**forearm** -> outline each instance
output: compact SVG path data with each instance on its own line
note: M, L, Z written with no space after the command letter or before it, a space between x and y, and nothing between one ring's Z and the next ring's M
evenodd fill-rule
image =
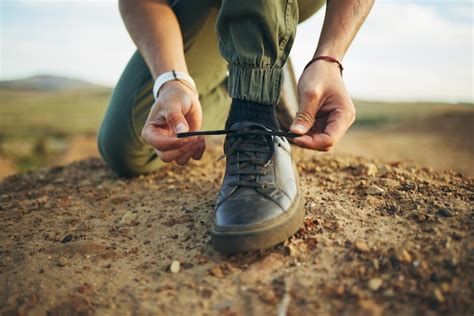
M325 19L315 56L325 55L329 55L342 61L342 59L355 36L365 20L373 5L374 0L328 0Z
M182 36L177 18L168 4L166 0L119 0L120 11L126 27L137 47L151 71L153 77L156 79L161 73L173 70L187 72L187 70L184 53Z

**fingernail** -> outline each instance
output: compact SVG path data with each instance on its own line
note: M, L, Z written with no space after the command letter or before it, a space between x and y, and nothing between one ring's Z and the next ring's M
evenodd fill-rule
M175 129L177 133L182 133L186 132L186 127L183 123L179 123L176 127Z
M305 128L304 126L300 124L295 124L297 125L294 125L293 129L296 131L303 133L305 132Z

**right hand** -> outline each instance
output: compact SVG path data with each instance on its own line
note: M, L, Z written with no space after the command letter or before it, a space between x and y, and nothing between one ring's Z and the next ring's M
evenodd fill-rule
M186 164L190 159L199 160L203 155L205 148L205 139L201 136L197 136L182 138L177 138L175 134L191 131L195 131L201 129L202 119L202 109L197 94L191 89L180 81L169 81L161 87L158 98L151 108L149 115L142 131L142 137L146 143L154 147L157 155L165 162L176 161L177 164L182 165Z

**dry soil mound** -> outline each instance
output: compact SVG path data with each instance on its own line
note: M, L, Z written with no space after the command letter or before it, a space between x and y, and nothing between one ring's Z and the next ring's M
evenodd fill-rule
M209 244L209 228L224 163L215 163L221 151L211 148L203 160L185 167L167 166L155 173L134 179L119 179L98 160L87 160L62 167L7 178L0 185L0 314L64 315L75 314L128 315L132 314L183 315L219 314L224 315L321 315L367 315L472 314L474 248L472 235L474 219L472 208L474 181L459 174L435 171L397 163L389 164L348 156L333 157L300 151L295 152L302 178L302 189L306 198L306 222L297 234L285 243L261 252L227 256L214 252Z

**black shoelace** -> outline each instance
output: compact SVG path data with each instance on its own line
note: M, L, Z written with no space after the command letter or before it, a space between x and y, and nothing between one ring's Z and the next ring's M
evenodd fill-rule
M225 154L230 165L236 165L229 174L231 176L238 175L238 180L229 182L229 186L236 186L252 188L266 188L271 185L257 181L258 177L267 175L266 169L272 158L275 150L272 136L277 136L291 138L301 136L290 132L268 130L258 126L250 126L242 129L231 129L208 131L198 131L178 134L177 137L181 138L193 136L214 135L228 135L230 146L226 146L225 150Z

